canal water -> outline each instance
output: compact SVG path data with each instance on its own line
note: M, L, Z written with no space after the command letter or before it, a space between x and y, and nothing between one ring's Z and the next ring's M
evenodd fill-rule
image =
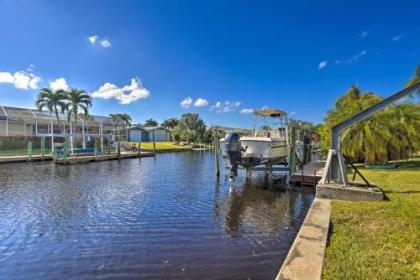
M223 173L218 181L214 174L214 162L212 153L190 153L162 154L154 158L131 159L69 166L59 166L52 163L21 163L0 165L0 279L84 279L89 278L128 279L274 279L296 235L314 196L310 190L287 190L270 182L260 175L245 178L244 173L232 183Z

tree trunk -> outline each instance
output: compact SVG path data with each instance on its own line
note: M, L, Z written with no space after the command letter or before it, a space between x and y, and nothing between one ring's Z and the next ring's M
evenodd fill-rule
M55 113L57 121L57 123L59 127L60 133L63 133L61 125L59 118L58 111L57 112L57 107L55 106L54 110L55 108Z

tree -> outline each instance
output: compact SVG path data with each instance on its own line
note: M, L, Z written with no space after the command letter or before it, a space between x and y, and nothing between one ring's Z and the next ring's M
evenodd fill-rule
M58 90L54 91L53 89L49 88L43 88L39 93L36 101L36 105L39 111L42 111L45 107L52 114L54 113L61 133L63 132L62 129L59 116L59 113L65 113L67 108L66 97L64 90Z
M415 84L416 83L420 82L420 64L416 66L415 73L414 77L409 80L406 85L406 87L408 87Z
M123 113L118 113L114 114L110 114L109 117L109 118L114 125L114 134L116 134L116 124L122 124L124 127L127 140L128 140L128 130L127 128L131 127L132 119L130 115Z
M270 131L271 130L271 126L267 124L263 124L265 125L262 125L260 129L264 131Z
M91 106L92 106L92 102L91 97L87 94L86 94L85 90L73 88L66 92L66 99L68 100L67 107L68 115L68 119L71 120L72 115L74 118L74 125L73 132L77 125L77 119L79 111L80 110L86 115L88 115L88 111Z
M204 121L200 118L198 114L192 113L186 113L188 114L183 114L181 118L177 127L178 127L179 133L181 137L181 139L185 139L188 143L203 139L203 134L205 133L206 127Z
M163 127L169 130L172 130L178 125L179 121L177 118L171 118L167 119L164 119L164 120L161 125Z
M151 118L147 120L146 120L144 124L146 126L157 126L159 125L157 121L152 118Z
M409 153L415 150L419 143L418 128L420 126L419 105L410 103L405 104L393 105L363 121L355 124L351 127L343 131L341 135L342 149L343 153L354 161L363 161L367 164L385 163L391 159L400 159L408 156ZM332 110L328 112L323 125L317 129L321 136L321 149L325 154L331 146L331 130L333 126L353 116L359 112L381 101L381 97L370 92L365 93L361 93L359 89L353 86L346 94L338 98Z
M202 142L206 144L212 144L213 142L213 132L212 128L207 128L203 136L203 138Z

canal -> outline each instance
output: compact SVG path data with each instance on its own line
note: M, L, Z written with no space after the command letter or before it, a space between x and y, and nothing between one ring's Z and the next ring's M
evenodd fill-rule
M0 279L78 279L82 278L185 279L274 279L292 243L314 197L313 192L306 190L286 190L269 182L260 174L247 179L243 173L232 183L223 174L218 181L214 174L214 162L212 153L189 153L161 154L154 158L131 159L67 166L58 166L50 162L5 164L0 165Z

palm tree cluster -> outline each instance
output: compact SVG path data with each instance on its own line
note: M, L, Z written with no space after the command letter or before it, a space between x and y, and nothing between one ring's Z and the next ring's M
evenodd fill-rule
M80 89L73 88L67 91L61 89L57 90L54 90L50 88L43 88L39 93L35 102L37 107L39 111L46 109L52 114L55 114L56 120L61 133L63 132L62 127L60 121L59 114L67 114L68 120L74 119L74 124L76 127L78 115L81 110L84 115L88 115L88 110L92 105L92 101L90 96L84 90Z
M409 98L403 102L390 106L367 119L354 125L342 133L341 137L343 153L353 161L362 162L366 164L383 164L390 160L404 159L416 152L420 150L420 104L413 102L413 98ZM362 93L358 87L352 86L346 94L336 100L333 109L328 112L324 122L317 130L321 135L321 149L325 154L331 145L331 128L337 124L351 117L361 111L381 101L383 98L371 92ZM417 67L415 77L408 82L407 87L420 81L420 67Z
M114 114L110 114L109 117L109 118L114 125L114 132L115 136L117 132L116 130L116 128L118 125L122 125L123 126L125 131L126 139L128 139L128 128L131 127L132 121L132 119L130 115L123 113L118 113Z

